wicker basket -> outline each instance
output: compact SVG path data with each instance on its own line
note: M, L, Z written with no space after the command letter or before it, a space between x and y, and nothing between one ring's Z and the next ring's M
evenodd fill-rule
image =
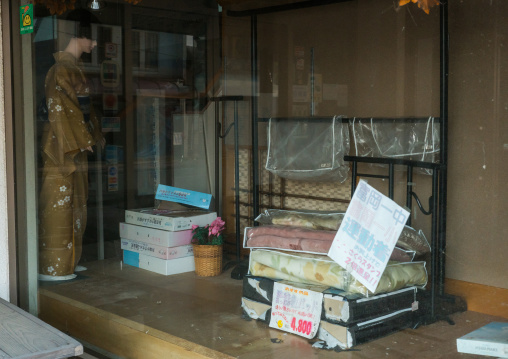
M199 245L193 244L193 248L195 264L195 273L199 276L215 276L221 274L222 272L223 245Z

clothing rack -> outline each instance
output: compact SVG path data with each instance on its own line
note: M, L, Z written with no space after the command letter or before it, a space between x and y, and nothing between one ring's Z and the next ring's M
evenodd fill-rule
M410 209L414 198L422 213L431 216L431 272L430 293L425 308L430 310L423 316L422 323L427 324L443 319L453 324L447 315L456 311L465 310L465 305L460 299L444 294L445 266L447 181L448 147L448 38L448 2L441 2L439 6L440 15L440 116L438 120L440 128L440 150L438 163L389 158L381 158L350 156L343 157L352 164L351 195L355 190L358 177L380 177L388 180L388 194L391 199L394 194L394 166L405 166L407 171L406 190L406 204ZM271 7L238 12L228 11L228 16L251 16L251 68L252 98L251 103L252 109L252 171L253 215L255 219L259 214L259 197L260 193L259 168L258 125L262 122L267 122L267 118L258 118L258 103L256 94L258 94L257 51L257 15L281 11L292 10L289 4L287 7ZM414 168L423 168L432 170L432 188L429 200L429 208L425 209L412 187L413 179L413 172ZM371 163L384 164L388 166L388 175L375 175L358 172L358 163ZM371 118L375 122L394 121L408 123L426 121L427 118ZM314 6L318 6L340 1L314 1ZM311 117L312 121L329 120L331 117ZM304 7L312 6L310 1L305 1ZM237 222L240 215L238 209L235 214ZM276 120L291 120L291 118L279 118ZM342 122L349 122L349 118L343 118ZM237 233L237 247L240 245ZM239 186L235 185L237 191Z

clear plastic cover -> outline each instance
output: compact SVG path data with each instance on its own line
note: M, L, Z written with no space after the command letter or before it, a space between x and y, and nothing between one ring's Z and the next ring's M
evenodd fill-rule
M291 226L322 230L338 230L344 216L344 213L329 213L310 211L300 211L277 209L268 209L263 213L259 214L255 221L261 224L269 224L285 226Z
M256 216L255 221L263 225L270 225L299 227L316 230L328 230L337 231L342 223L345 213L330 213L311 211L300 211L277 209L268 209ZM407 225L405 225L397 241L396 245L399 249L396 248L400 261L403 257L407 261L413 260L415 256L420 256L430 252L431 250L429 243L422 230L417 230ZM401 252L406 252L406 256ZM409 255L411 259L408 259Z
M243 248L265 248L296 252L319 254L328 254L337 232L334 230L323 230L309 229L304 227L281 225L273 225L270 224L266 225L245 228ZM416 254L415 250L407 250L396 246L390 256L390 261L405 262L412 262Z
M344 182L348 177L349 164L344 161L344 155L349 153L350 145L348 124L342 124L342 116L336 116L329 119L270 119L268 131L268 153L266 165L267 170L278 176L289 179L321 182L336 181Z
M381 293L392 292L408 286L419 286L423 287L427 284L428 276L426 269L426 263L422 261L405 263L389 262L381 276L378 286L374 292L369 291L366 287L351 275L350 271L342 267L327 256L315 254L290 252L266 249L252 249L249 258L249 274L256 276L261 276L272 279L288 280L297 283L328 286L349 292L361 294L366 297Z
M434 163L438 161L438 155L440 150L439 129L439 125L432 116L426 122L402 122L394 120L390 122L377 122L372 119L351 119L350 123L354 144L355 155L362 157L386 157L421 161Z

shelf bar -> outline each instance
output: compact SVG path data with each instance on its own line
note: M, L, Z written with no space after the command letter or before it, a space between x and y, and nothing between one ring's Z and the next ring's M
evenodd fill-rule
M364 118L355 117L351 118L347 117L341 117L342 123L348 123L353 120L360 121L371 121L374 123L425 123L429 121L429 117L362 117ZM309 116L305 117L284 117L262 118L258 118L258 122L281 121L302 121L307 120L311 122L330 121L335 117L333 116ZM433 117L434 121L441 123L440 117Z
M395 158L391 158L387 157L386 158L374 157L345 156L344 156L344 161L357 162L368 163L389 164L409 166L425 168L432 169L442 169L444 165L437 163L409 160Z
M256 15L251 15L251 70L252 92L251 110L252 120L252 129L251 133L252 137L252 173L253 195L253 215L255 219L258 216L259 212L259 181L260 183L259 175L258 132L258 73L257 66L258 68L257 57L257 19Z

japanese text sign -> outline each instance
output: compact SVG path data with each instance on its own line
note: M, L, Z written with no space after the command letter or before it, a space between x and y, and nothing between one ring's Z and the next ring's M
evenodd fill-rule
M359 183L330 249L328 255L330 257L349 272L372 292L376 289L390 257L409 215L409 212L361 180Z
M157 191L155 199L185 204L204 209L209 209L211 202L211 194L207 194L179 188L162 185L159 185Z
M302 288L297 288L284 283L275 282L273 292L272 308L270 322L269 326L275 328L299 335L310 339L315 337L320 323L322 308L323 294L318 292Z

